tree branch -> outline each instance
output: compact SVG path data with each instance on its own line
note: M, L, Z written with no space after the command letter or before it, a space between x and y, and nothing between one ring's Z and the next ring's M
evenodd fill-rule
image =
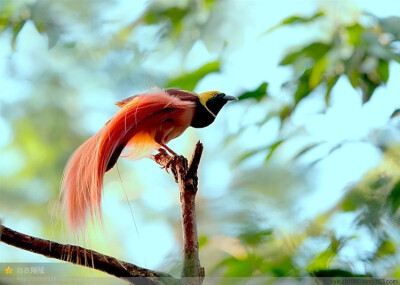
M157 163L163 167L171 169L178 184L180 189L180 197L182 214L183 246L183 266L181 276L184 277L200 277L195 279L190 279L190 283L195 284L201 284L204 278L205 274L204 268L200 266L199 254L199 250L197 230L196 214L195 207L195 199L198 188L198 179L197 172L203 149L202 143L198 141L189 166L185 157L171 157L164 152L156 155L153 158Z
M175 279L170 275L166 273L155 271L140 267L94 251L78 246L57 243L52 241L46 240L21 233L1 225L0 240L5 243L15 247L48 257L99 270L127 281L131 283L160 284L179 284L179 280ZM135 277L140 277L140 281L134 278Z
M66 244L62 244L24 234L13 230L0 224L0 241L15 247L48 257L99 270L127 281L131 283L160 284L201 284L203 281L205 274L204 268L200 266L195 205L195 199L198 188L198 179L197 172L203 149L202 143L198 141L189 166L187 159L182 156L176 157L171 157L164 151L151 157L161 166L172 171L175 179L179 186L182 215L183 245L183 266L181 275L183 278L179 280L166 273L151 270L134 265L83 247ZM133 279L135 277L143 278L141 280Z

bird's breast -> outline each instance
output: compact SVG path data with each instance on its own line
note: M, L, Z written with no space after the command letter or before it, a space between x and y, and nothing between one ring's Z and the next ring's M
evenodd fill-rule
M195 108L191 107L192 108L180 108L173 111L168 117L164 119L156 132L155 137L155 141L165 144L171 140L181 135L191 124L194 116L194 112Z

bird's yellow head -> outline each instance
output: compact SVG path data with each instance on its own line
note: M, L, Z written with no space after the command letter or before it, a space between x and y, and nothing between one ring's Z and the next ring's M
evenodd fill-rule
M216 115L219 111L228 101L233 100L238 100L237 98L233 96L225 95L225 93L223 93L213 90L215 91L209 91L201 93L198 95L199 99L199 102L204 106L207 111L211 113L215 118L217 116Z

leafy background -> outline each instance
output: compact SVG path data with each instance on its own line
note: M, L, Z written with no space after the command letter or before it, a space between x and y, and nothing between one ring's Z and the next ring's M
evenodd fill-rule
M400 68L400 4L396 1L282 1L278 3L258 0L100 1L0 0L0 93L1 105L0 216L4 225L26 233L61 242L73 242L139 265L161 270L179 276L181 265L180 247L181 243L179 198L174 180L149 160L134 162L121 160L106 177L103 203L104 225L89 224L85 236L76 238L66 229L59 196L59 186L63 168L71 153L86 139L100 128L117 109L113 102L155 87L177 87L198 92L217 89L239 97L239 101L226 107L212 126L203 130L191 129L170 144L175 151L189 156L197 139L204 141L205 152L200 171L200 192L198 198L198 217L202 263L208 276L240 277L325 276L400 276L399 258L400 156L399 86ZM48 259L0 244L0 262L51 262ZM65 275L104 276L98 273L72 266L63 271Z

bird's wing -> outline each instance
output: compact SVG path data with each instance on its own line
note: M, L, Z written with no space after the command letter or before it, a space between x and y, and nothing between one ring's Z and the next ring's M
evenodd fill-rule
M178 89L168 89L164 91L169 95L178 98L183 101L188 101L195 102L199 100L198 96L196 93L189 91Z
M157 141L156 143L155 136L155 131L161 128L161 123L168 119L175 118L178 113L180 108L172 108L168 107L153 113L149 116L140 122L140 128L137 128L132 136L128 135L129 139L120 145L113 153L108 163L106 171L110 170L115 164L120 156L134 160L138 160L144 157L148 156L155 150L161 148Z
M198 97L196 93L184 90L176 89L167 89L163 92L171 96L179 99L183 101L189 101L193 102L198 101ZM133 100L138 97L142 97L145 95L140 94L128 97L122 100L115 103L115 105L116 105L121 108Z
M176 97L168 95L165 91L161 91L156 93L144 94L138 96L134 96L127 102L122 105L122 107L101 130L79 147L70 158L64 171L62 186L62 192L64 196L64 203L68 216L69 223L72 229L76 230L84 225L88 214L93 218L96 217L101 217L100 207L102 191L103 177L105 173L109 168L110 163L115 163L121 152L131 138L140 133L145 132L153 127L145 123L146 119L160 113L170 110L176 110L190 108L194 108L195 104L191 101L183 101ZM156 141L146 138L144 145L154 144Z
M122 100L115 103L115 105L116 105L121 108L123 107L131 101L138 97L142 96L140 95L135 95L128 97Z

